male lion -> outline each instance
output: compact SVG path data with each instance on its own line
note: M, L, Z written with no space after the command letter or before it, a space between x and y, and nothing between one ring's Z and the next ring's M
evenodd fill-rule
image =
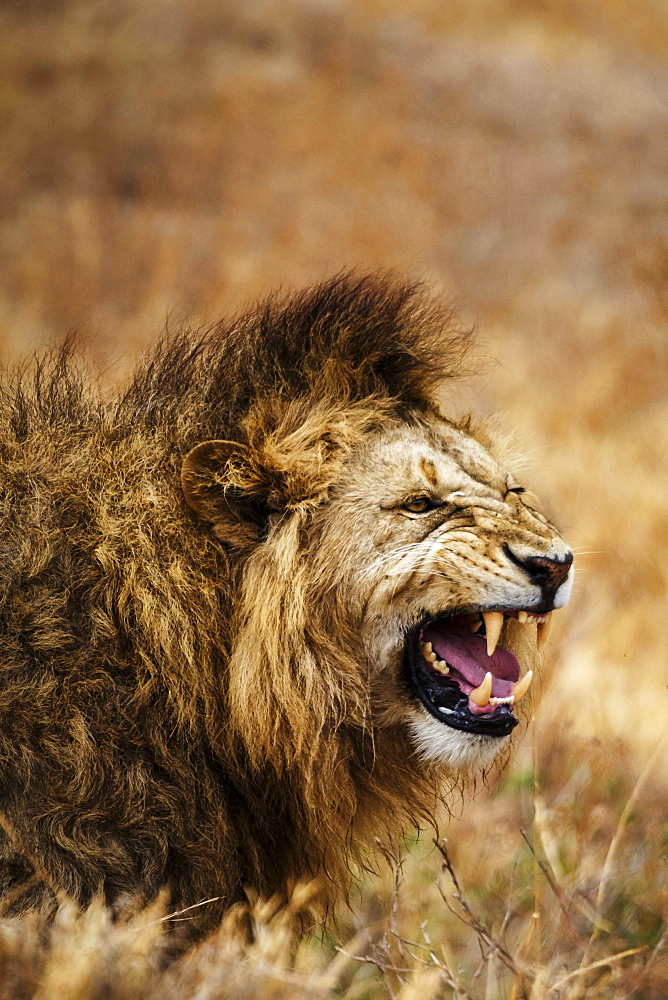
M42 905L65 893L84 904L97 892L116 906L129 896L149 901L165 885L174 908L212 898L199 929L209 925L248 888L267 896L301 875L325 873L333 886L345 883L351 861L373 843L388 850L406 828L430 814L447 780L490 763L517 724L512 708L531 682L511 648L528 668L550 613L569 598L572 553L497 458L484 433L441 417L434 400L443 380L460 374L466 338L418 287L383 278L344 276L283 302L271 300L246 316L198 335L186 332L163 341L116 400L105 403L66 349L35 371L8 379L0 401L2 548L0 683L1 888L5 913Z

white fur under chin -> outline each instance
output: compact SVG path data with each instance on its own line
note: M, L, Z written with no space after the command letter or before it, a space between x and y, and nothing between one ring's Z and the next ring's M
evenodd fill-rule
M419 754L428 763L440 763L459 770L479 770L487 768L498 754L507 744L509 736L499 737L473 734L458 730L439 722L425 711L411 716L408 723Z

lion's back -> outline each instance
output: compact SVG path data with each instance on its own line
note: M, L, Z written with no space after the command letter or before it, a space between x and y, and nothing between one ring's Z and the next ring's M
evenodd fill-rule
M207 706L181 652L193 643L188 594L197 588L200 600L214 600L219 615L222 599L210 582L222 569L207 547L199 545L200 566L192 564L195 542L168 468L175 462L155 432L117 422L113 409L102 406L70 364L58 368L5 385L0 410L0 825L0 895L12 896L14 910L39 905L63 890L83 903L100 887L109 901L131 894L146 899L171 882L175 902L195 902L204 895L239 896L235 851L207 757L206 741L187 732ZM213 614L194 608L197 620ZM192 587L182 585L189 570ZM179 684L188 694L179 700Z

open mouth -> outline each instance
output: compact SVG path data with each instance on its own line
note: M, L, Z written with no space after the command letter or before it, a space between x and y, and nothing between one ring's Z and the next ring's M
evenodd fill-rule
M471 733L501 737L509 734L518 723L512 709L528 690L533 676L531 670L520 680L520 666L515 656L498 644L505 618L512 617L523 623L530 621L538 624L538 646L544 644L550 620L549 616L521 610L494 610L469 613L455 613L426 621L411 633L407 644L406 665L409 685L430 714L448 726Z

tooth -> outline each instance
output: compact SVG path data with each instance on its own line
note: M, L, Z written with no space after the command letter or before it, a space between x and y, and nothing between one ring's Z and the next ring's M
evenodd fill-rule
M528 618L528 615L526 611L519 611L518 614L518 621L523 624L527 622Z
M476 688L469 693L469 697L474 703L480 707L484 707L489 704L492 688L493 681L491 672L487 672L480 686Z
M490 697L489 704L494 706L503 705L513 705L515 701L514 697L511 695L506 697L500 698L494 697Z
M450 671L449 666L446 661L436 659L436 661L432 662L432 668L438 672L444 675L448 675Z
M481 628L482 623L479 617L477 620L472 620L469 624L469 628L471 632L476 632Z
M543 648L547 640L551 623L551 615L546 615L537 626L537 647L539 650Z
M422 644L421 649L422 652L425 657L429 655L432 651L433 647L431 642L427 642Z
M503 625L504 617L501 612L481 612L485 622L486 628L487 656L491 657L495 651L501 631Z
M533 677L533 671L529 670L521 680L514 684L510 691L514 699L514 703L516 703L525 695L529 688Z

